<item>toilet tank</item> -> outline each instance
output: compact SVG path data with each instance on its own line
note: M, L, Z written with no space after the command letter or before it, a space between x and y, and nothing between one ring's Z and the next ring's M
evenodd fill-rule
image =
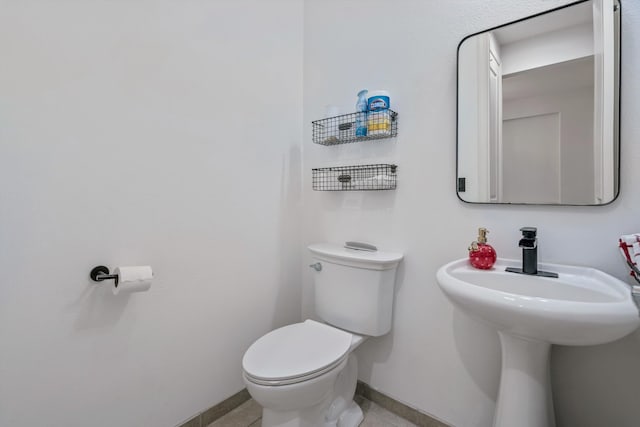
M377 251L373 252L346 248L339 244L321 243L308 246L314 263L321 263L321 271L313 270L315 294L315 307L317 315L326 322L337 327L359 334L378 336L388 333L391 327L395 280L397 267L404 255L397 253Z

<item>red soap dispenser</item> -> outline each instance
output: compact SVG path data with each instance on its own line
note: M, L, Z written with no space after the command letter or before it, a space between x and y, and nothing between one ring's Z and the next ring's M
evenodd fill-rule
M492 246L488 244L486 235L489 231L485 228L479 228L477 241L472 242L469 248L469 261L472 266L478 269L488 270L493 266L497 258L496 252Z

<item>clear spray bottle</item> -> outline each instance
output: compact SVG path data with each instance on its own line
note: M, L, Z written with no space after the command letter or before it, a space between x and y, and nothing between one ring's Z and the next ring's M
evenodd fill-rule
M368 90L364 89L366 90L362 90L357 94L358 98L356 105L356 118L355 125L356 129L355 131L356 137L363 137L367 135L367 98Z

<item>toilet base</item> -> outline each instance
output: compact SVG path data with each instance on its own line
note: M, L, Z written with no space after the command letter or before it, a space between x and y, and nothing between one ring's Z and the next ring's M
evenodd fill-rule
M300 412L286 412L286 413L274 411L264 408L262 415L262 427L357 427L362 423L364 416L361 408L354 402L353 400L336 421L328 421L325 419L324 424L318 425L316 419L324 419L323 414L326 410L326 405L320 405L316 411L305 410L304 414Z
M363 420L363 413L360 407L353 401L357 380L357 359L351 352L345 364L326 376L330 383L315 391L325 390L318 401L309 406L305 406L299 409L286 408L285 401L269 402L261 398L265 394L258 394L255 387L248 383L248 390L258 403L267 404L263 406L262 419L262 427L357 427ZM302 388L294 391L297 398L302 394L306 386L296 384ZM294 404L284 395L280 397ZM276 390L265 390L269 395ZM322 381L322 376L317 380Z
M353 400L350 406L341 414L337 423L336 427L356 427L360 425L364 418L363 412L361 408Z
M263 408L262 417L262 427L327 427L317 421L324 419L323 415L328 404L327 399L321 404L311 408L306 408L299 411L275 411L268 408Z

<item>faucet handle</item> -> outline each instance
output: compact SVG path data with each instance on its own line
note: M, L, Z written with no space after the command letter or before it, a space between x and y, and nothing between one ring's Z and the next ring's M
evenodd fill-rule
M521 231L524 238L530 239L534 239L536 238L537 228L535 227L524 227L520 228L520 232Z

